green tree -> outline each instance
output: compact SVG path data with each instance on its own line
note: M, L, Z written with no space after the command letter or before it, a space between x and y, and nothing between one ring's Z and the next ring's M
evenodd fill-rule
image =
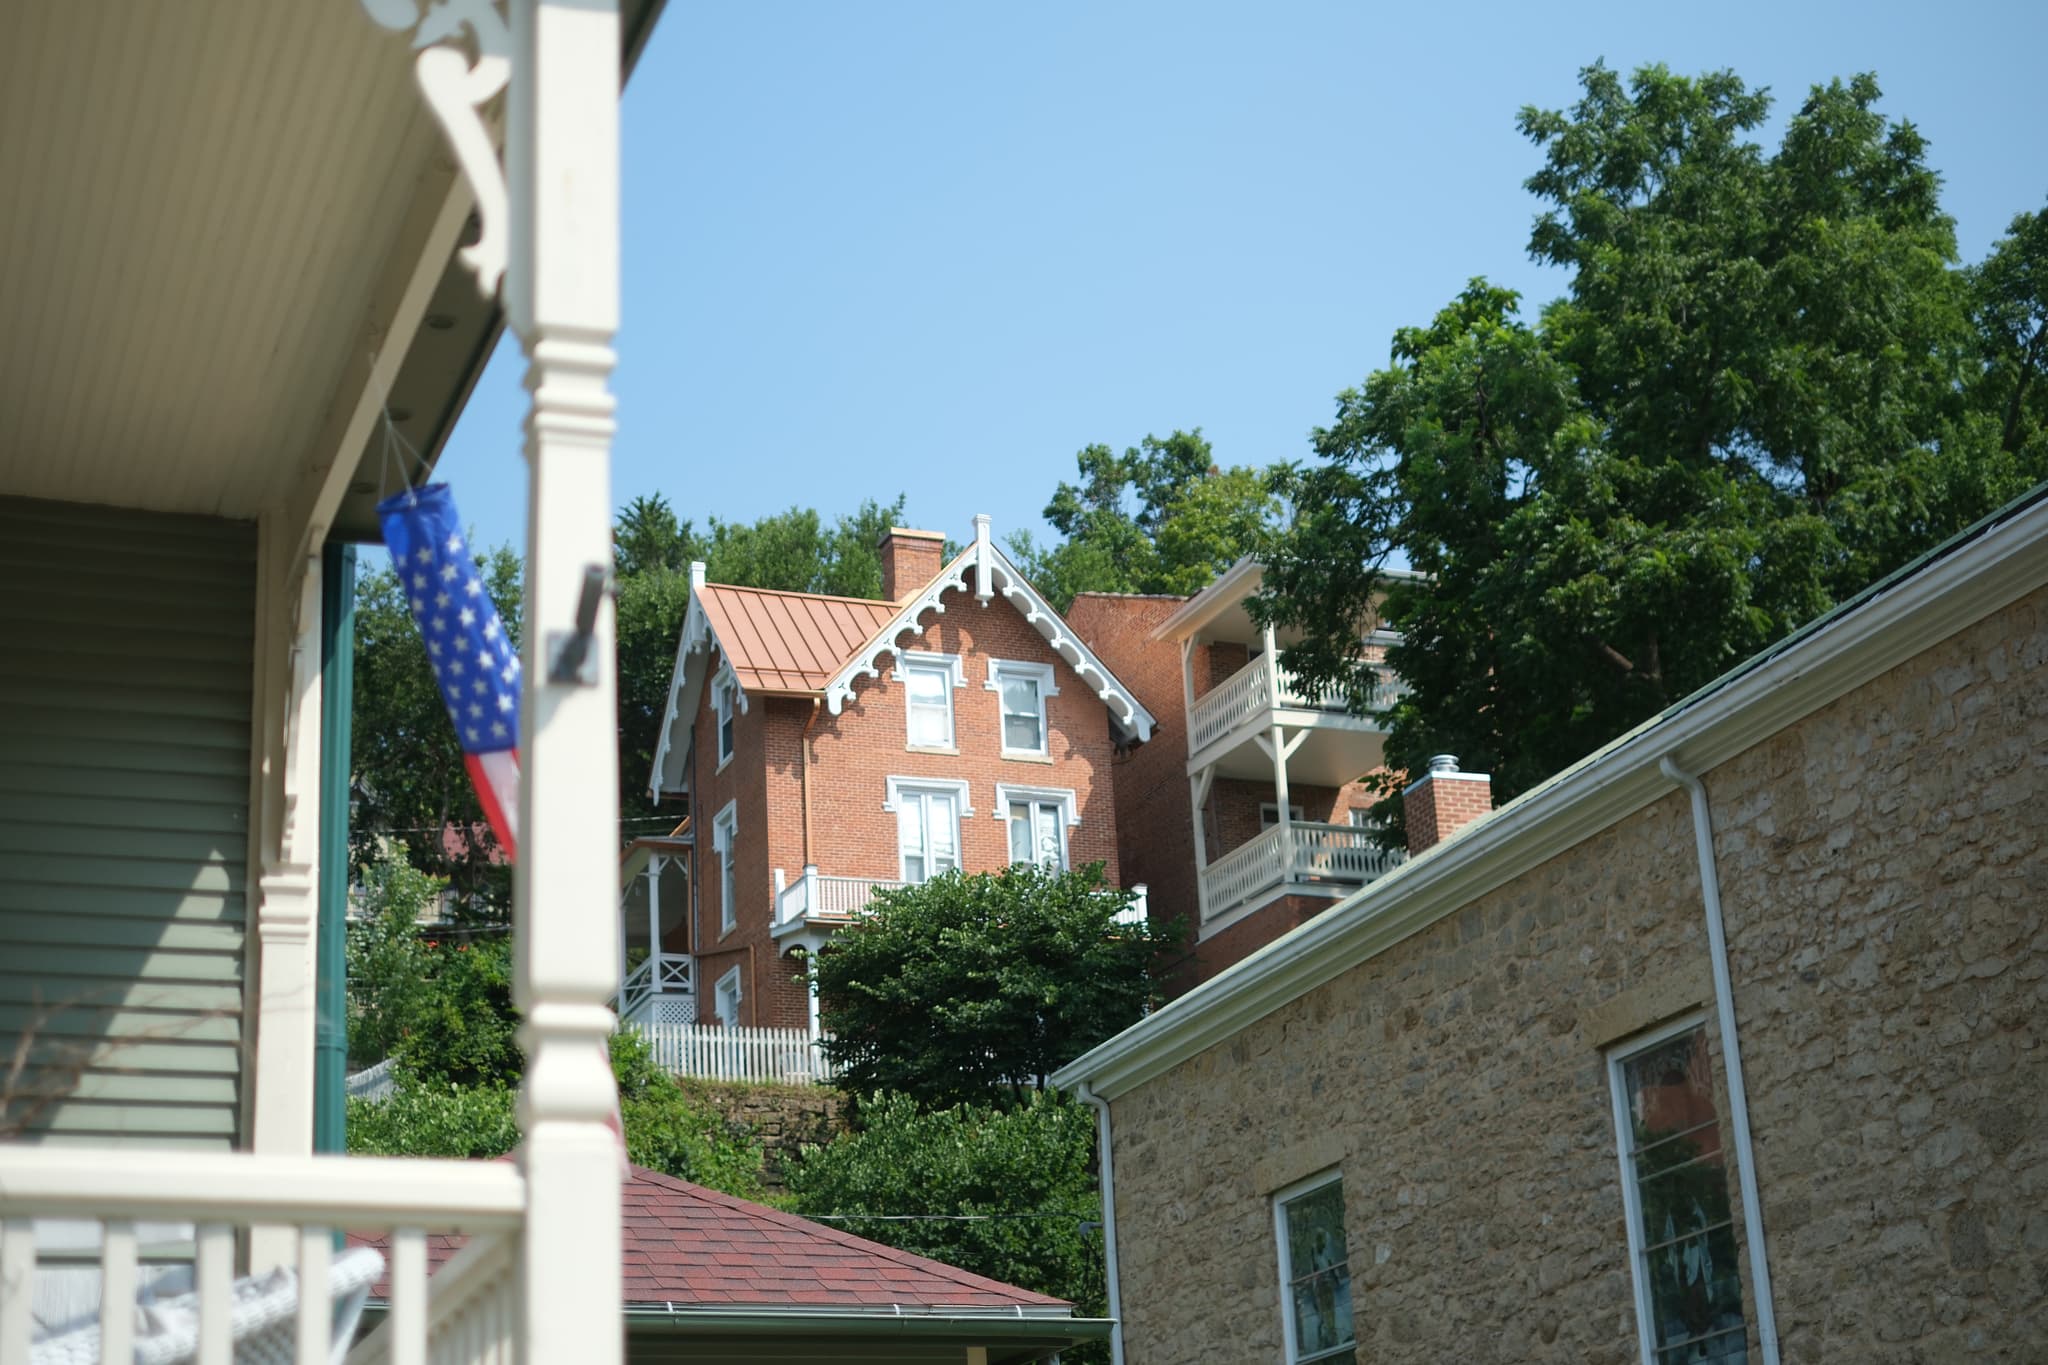
M1119 456L1107 445L1091 445L1076 454L1080 483L1061 483L1043 514L1064 540L1041 549L1027 533L1018 533L1008 542L1020 566L1055 606L1063 611L1078 593L1091 591L1192 594L1259 544L1276 527L1281 505L1271 486L1272 474L1243 466L1220 468L1199 428L1160 438L1149 436Z
M690 522L680 521L662 493L636 496L617 516L614 537L615 574L621 581L647 573L685 573L691 561L705 558L706 543L693 532Z
M412 865L449 883L461 913L502 918L509 905L509 872L484 817L402 586L389 568L361 572L357 586L351 752L353 767L350 837L352 861L359 869L376 860L386 840L397 842ZM502 547L482 555L483 581L515 646L521 637L524 569L517 555Z
M1131 893L1104 888L1099 864L1067 874L1020 863L998 873L950 873L917 885L878 894L867 913L836 935L817 958L816 972L827 1054L841 1069L840 1085L856 1095L878 1090L903 1091L926 1105L1023 1099L1028 1089L1043 1089L1050 1072L1139 1019L1154 994L1150 968L1162 938L1145 923L1119 924Z
M863 1237L1075 1303L1083 1315L1105 1316L1107 1309L1099 1198L1093 1170L1094 1114L1087 1108L1047 1092L1013 1109L965 1105L925 1113L906 1095L873 1095L860 1105L861 1130L823 1146L807 1146L786 1177L795 1210ZM1074 1352L1063 1359L1100 1360L1106 1355Z
M655 1064L643 1039L623 1029L611 1039L611 1063L619 1088L628 1159L638 1165L747 1199L761 1197L762 1146L752 1131L697 1103ZM348 1151L356 1154L484 1159L508 1154L521 1140L516 1117L516 1076L468 1084L441 1074L401 1066L392 1093L380 1099L349 1099L346 1110Z
M1338 397L1335 422L1314 434L1317 463L1283 480L1298 515L1272 549L1260 614L1303 633L1287 659L1308 683L1371 704L1359 627L1382 618L1403 634L1388 659L1411 689L1390 711L1389 764L1413 769L1431 752L1455 752L1510 797L1597 747L2020 491L2043 471L1984 458L1995 444L1970 388L2011 391L2027 373L2024 304L1997 311L1986 299L2029 296L2023 270L1978 283L1979 315L2008 319L2007 340L1972 367L1971 293L1918 131L1880 115L1874 78L1815 87L1770 156L1750 138L1770 103L1726 72L1691 80L1648 66L1627 82L1598 65L1583 73L1584 96L1570 112L1524 110L1520 127L1546 158L1528 185L1547 205L1529 241L1532 256L1568 271L1569 291L1529 323L1513 293L1475 281L1427 326L1397 331L1391 365ZM1422 578L1380 576L1380 566L1404 559ZM1399 803L1382 803L1398 838Z
M435 906L446 884L415 869L393 850L363 870L363 916L348 926L347 965L350 1064L361 1068L387 1058L411 1073L466 1087L511 1081L522 1069L512 1002L510 942L503 934L439 938L423 935L418 917Z
M704 556L709 581L761 588L873 599L881 597L879 542L890 526L901 523L907 500L901 495L890 505L867 500L853 513L839 516L829 527L815 510L797 508L763 517L752 523L731 523L712 517Z

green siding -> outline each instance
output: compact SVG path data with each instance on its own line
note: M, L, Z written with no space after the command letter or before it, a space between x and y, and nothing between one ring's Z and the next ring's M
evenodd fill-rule
M0 1058L13 1059L26 1031L28 1068L11 1118L48 1140L227 1147L237 1139L241 1103L256 535L249 523L0 498Z

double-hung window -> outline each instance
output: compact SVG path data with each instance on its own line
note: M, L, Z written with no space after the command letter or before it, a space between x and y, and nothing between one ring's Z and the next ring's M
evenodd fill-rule
M997 784L996 816L1007 824L1010 861L1065 871L1069 865L1067 828L1076 821L1075 793L1068 789L1032 788Z
M991 659L987 689L998 693L1001 727L1001 751L1006 756L1040 757L1049 755L1046 700L1057 694L1052 667L1045 664Z
M714 1012L721 1025L728 1028L733 1028L739 1025L742 996L742 980L739 967L735 966L718 979L714 991Z
M895 673L904 684L906 699L907 746L916 749L952 749L955 745L953 690L964 682L959 658L951 655L904 652Z
M1260 804L1260 821L1261 829L1269 828L1279 823L1279 807L1277 802L1265 802ZM1288 808L1288 817L1291 823L1304 823L1303 807L1299 804L1290 802Z
M722 667L713 682L713 696L715 713L718 763L721 767L732 758L734 750L735 715L738 691L736 680L729 670Z
M897 815L901 879L916 884L960 867L960 818L966 807L966 783L947 780L918 780L890 778L888 807Z
M1747 1337L1730 1193L1704 1024L1695 1018L1667 1027L1609 1056L1642 1360L1647 1365L1705 1362L1734 1365L1747 1359Z
M713 841L719 864L720 909L721 932L729 932L736 927L736 856L735 847L737 827L736 801L729 801L714 820Z
M1341 1177L1336 1172L1327 1172L1279 1192L1274 1202L1281 1277L1281 1296L1288 1365L1355 1365L1356 1353Z

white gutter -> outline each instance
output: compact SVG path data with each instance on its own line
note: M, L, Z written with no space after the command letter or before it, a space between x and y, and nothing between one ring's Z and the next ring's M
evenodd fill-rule
M1737 1030L1731 977L1707 791L1699 778L1682 770L1668 754L1660 760L1660 771L1690 794L1702 899L1704 904L1719 1030L1737 1154L1740 1195L1756 1302L1756 1318L1764 1365L1780 1365L1773 1297L1749 1123L1749 1113Z
M1116 1229L1110 1107L1108 1101L1098 1096L1084 1083L1076 1087L1073 1093L1079 1100L1095 1109L1098 1115L1100 1180L1105 1248L1105 1262L1109 1315L1112 1321L1111 1338L1112 1365L1124 1365L1123 1315L1121 1310Z

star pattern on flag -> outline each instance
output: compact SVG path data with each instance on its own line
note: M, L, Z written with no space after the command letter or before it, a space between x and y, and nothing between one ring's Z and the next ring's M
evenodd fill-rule
M470 754L512 748L517 741L520 663L495 607L481 583L482 565L467 554L463 537L453 532L435 543L422 543L411 551L413 593L408 600L462 748Z

